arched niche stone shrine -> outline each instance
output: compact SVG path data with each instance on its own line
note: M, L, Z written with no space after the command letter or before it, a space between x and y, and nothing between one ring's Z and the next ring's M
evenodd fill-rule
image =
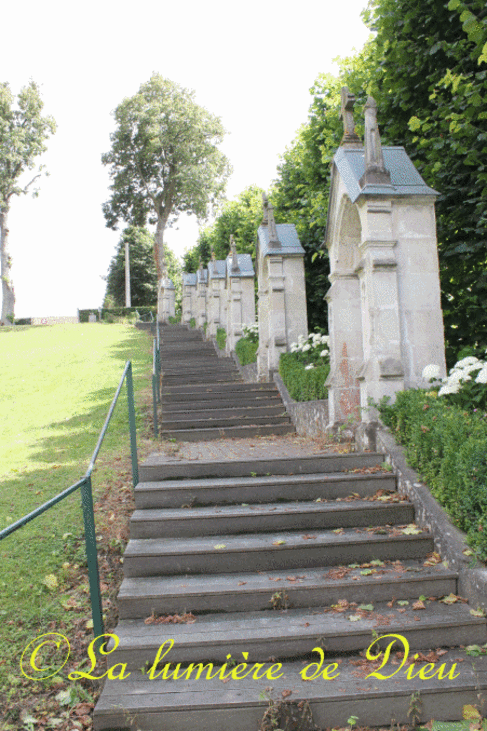
M207 338L212 338L216 337L218 327L225 327L226 323L226 293L225 289L226 279L226 260L216 260L213 255L208 265L207 315L207 319L208 325L206 333Z
M292 342L297 341L300 335L307 337L307 315L304 267L304 252L293 224L280 224L276 225L272 208L264 193L263 198L264 218L258 230L256 259L258 278L258 303L259 345L257 357L258 373L259 379L267 380L272 373L278 369L280 355L288 350Z
M237 254L235 242L232 235L230 239L231 249L226 261L226 294L227 298L226 309L226 353L230 354L235 348L236 343L243 336L242 325L252 325L255 321L255 299L254 284L255 274L250 254Z
M206 302L208 278L208 270L203 268L201 263L196 275L196 313L195 317L196 321L196 326L202 329L207 321Z
M196 273L188 273L184 272L182 276L182 324L189 324L190 320L195 317L196 309L196 293L197 277Z
M426 364L436 363L445 374L444 332L441 308L435 213L436 191L428 187L414 166L403 147L382 147L377 126L375 101L369 97L365 109L365 146L353 131L353 99L346 89L342 93L342 113L345 123L344 138L333 160L325 246L329 248L331 286L326 297L328 304L331 368L328 380L330 426L341 424L351 417L373 422L377 414L369 405L370 398L376 402L388 395L393 402L397 390L425 385L421 373Z
M159 322L167 323L169 321L169 317L175 317L175 288L172 280L167 277L167 272L165 274L159 283L158 294L158 307L157 318Z

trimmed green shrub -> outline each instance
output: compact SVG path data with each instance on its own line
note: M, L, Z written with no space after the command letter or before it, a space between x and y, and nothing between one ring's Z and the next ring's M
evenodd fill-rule
M247 336L238 340L235 346L235 351L241 365L244 366L256 362L257 358L258 340Z
M282 354L279 363L279 373L291 397L296 401L305 401L327 399L327 391L325 384L330 368L328 363L307 369L306 365L299 360L299 354L290 352Z
M189 322L190 329L191 328L195 328L196 326L196 321L194 317L192 317Z
M149 313L152 313L155 317L157 308L153 306L141 306L128 308L124 307L102 308L101 311L101 319L110 322L114 322L116 318L126 318L132 315L136 318L136 313L145 318L143 319L149 320ZM79 319L80 323L88 323L90 314L95 314L98 318L100 313L100 309L86 309L84 310L79 310Z
M438 397L436 391L408 390L397 394L395 405L379 404L378 409L385 424L390 427L399 442L404 446L408 463L421 474L435 497L447 511L455 524L467 534L467 540L482 560L487 560L487 414L479 410L467 411L456 405L449 404L445 398Z
M226 331L225 329L220 327L221 328L217 328L216 337L216 341L218 346L220 350L224 350L226 345Z

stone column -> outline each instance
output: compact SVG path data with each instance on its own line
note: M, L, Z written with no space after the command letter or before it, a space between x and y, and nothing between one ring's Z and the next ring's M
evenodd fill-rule
M169 323L169 317L175 317L175 288L171 280L166 277L161 280L159 284L158 295L158 314L157 316L158 322Z
M182 324L188 324L193 317L196 318L196 273L183 273L182 278Z
M258 231L257 262L258 271L259 317L259 331L258 370L259 378L267 380L273 371L277 370L281 353L286 352L300 335L308 337L307 320L306 295L303 258L304 254L294 224L282 224L276 226L272 208L264 196L264 220Z

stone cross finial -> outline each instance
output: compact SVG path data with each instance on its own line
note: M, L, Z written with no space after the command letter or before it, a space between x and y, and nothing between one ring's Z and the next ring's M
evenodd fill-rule
M348 87L342 87L341 92L341 118L343 119L344 133L340 145L343 146L351 145L356 146L361 145L361 141L355 130L355 125L353 115L353 111L355 100L355 96L349 92Z
M262 192L263 214L262 226L267 226L268 224L268 200L267 196L265 192Z
M236 246L233 234L231 235L230 236L230 254L232 258L232 263L231 270L235 272L240 270L239 269L238 258L237 253Z
M377 105L374 99L370 95L364 108L365 114L365 172L360 181L362 188L366 183L375 184L391 184L390 172L385 167L377 119Z
M268 215L269 241L269 248L281 248L281 243L279 240L276 227L272 205L269 202L267 207Z

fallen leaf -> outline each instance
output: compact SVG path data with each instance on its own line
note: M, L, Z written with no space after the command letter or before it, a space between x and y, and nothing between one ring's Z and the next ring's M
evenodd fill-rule
M412 608L414 610L421 610L426 609L426 607L423 601L419 600L418 600L414 602L413 601Z
M458 600L458 596L457 596L452 593L449 594L449 595L442 598L439 601L448 605L450 605L457 602Z
M281 694L283 698L289 697L292 693L292 691L290 690L283 690Z
M279 540L273 541L272 545L281 545L286 544L286 541L281 539Z
M216 549L222 549L226 548L226 544L217 544L213 547Z

